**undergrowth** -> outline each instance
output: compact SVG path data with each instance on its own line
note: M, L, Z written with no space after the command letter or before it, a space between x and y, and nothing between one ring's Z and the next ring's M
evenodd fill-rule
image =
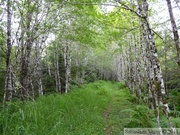
M136 102L137 99L130 92L126 87L124 83L117 82L97 81L98 82L91 83L84 85L80 88L76 88L72 89L70 93L61 95L59 94L52 94L47 96L43 96L39 98L34 102L33 101L27 102L19 102L9 103L5 106L5 110L0 112L0 134L5 135L104 135L109 134L106 132L111 132L112 135L119 135L123 134L123 130L126 126L127 128L146 127L156 127L156 120L154 116L154 112L148 108L144 105L138 105ZM107 116L104 115L107 109L109 111Z

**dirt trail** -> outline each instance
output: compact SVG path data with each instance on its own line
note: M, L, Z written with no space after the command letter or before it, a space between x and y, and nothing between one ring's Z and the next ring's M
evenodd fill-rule
M106 135L112 135L111 126L109 122L110 117L109 119L111 108L112 110L112 105L108 105L110 106L104 111L104 115L106 122L106 130L105 128L106 132Z

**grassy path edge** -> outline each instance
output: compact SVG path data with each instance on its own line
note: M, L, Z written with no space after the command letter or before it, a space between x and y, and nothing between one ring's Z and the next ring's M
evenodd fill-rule
M136 98L130 93L128 88L126 88L124 84L120 82L98 81L96 82L84 85L80 88L74 88L70 93L62 95L58 94L53 94L45 96L40 97L34 102L32 101L24 103L20 101L20 102L9 103L5 108L5 110L0 112L0 134L3 135L21 135L19 134L28 135L82 135L119 135L123 134L124 127L145 127L150 126L149 119L153 118L149 110L142 105L136 105ZM148 113L145 112L149 111Z

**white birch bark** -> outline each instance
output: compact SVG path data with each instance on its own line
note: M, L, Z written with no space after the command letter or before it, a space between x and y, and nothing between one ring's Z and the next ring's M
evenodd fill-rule
M137 93L139 94L137 94L139 98L140 102L142 100L142 96L141 83L141 78L140 71L141 73L140 68L140 64L141 66L139 55L139 51L138 44L137 46L135 35L134 37L134 42L135 56L136 60L135 71L136 69L135 74L135 78L136 76L135 81L136 79Z
M11 101L12 99L13 88L12 81L12 75L11 71L12 73L11 62L11 52L12 48L11 37L12 39L11 34L11 25L12 15L12 11L11 6L12 2L13 1L9 0L7 2L7 41L6 56L6 79L5 86L6 84L5 88L4 97L4 101Z
M41 41L42 42L38 42L38 40L35 41L35 47L36 57L33 65L37 65L34 67L34 75L33 75L36 79L38 87L38 93L39 95L43 95L43 90L42 75L42 70L40 66L41 66L41 53L42 55L41 49L44 44L44 36ZM34 92L34 90L31 91Z
M79 59L80 55L79 57L80 49L78 45L76 45L75 48L75 54L76 52L75 59L76 73L76 81L79 85L81 81L80 80L81 76L80 78L80 71L78 69L80 66L80 60L79 62L80 57Z
M71 74L71 61L70 46L70 42L68 41L66 41L64 45L64 53L63 51L64 55L64 59L65 71L65 93L67 93L68 92L70 88Z
M56 87L56 92L62 92L61 89L61 80L59 79L61 79L60 75L59 71L60 73L59 68L59 57L58 53L60 52L56 51L59 49L55 48L55 52L54 56L55 60L54 59L55 73Z
M170 18L171 22L172 30L173 30L174 40L176 47L178 59L177 61L179 68L180 66L180 42L179 35L177 27L174 16L171 3L171 0L166 0L168 8Z
M127 54L128 70L128 76L127 77L128 81L128 85L131 89L133 92L134 93L136 93L135 88L135 82L134 77L135 79L134 68L134 62L132 58L133 57L133 53L132 46L131 47L132 41L131 43L132 40L131 35L127 35L128 50L126 51L128 51Z
M139 11L140 15L144 18L141 21L142 28L143 32L144 40L146 44L146 56L149 62L150 72L150 79L149 86L153 97L154 103L154 107L156 110L156 118L159 130L160 130L160 134L162 135L162 131L160 123L159 114L159 102L156 100L158 100L161 98L156 95L160 92L164 92L164 86L163 88L164 83L161 74L158 73L161 73L160 64L158 58L157 51L155 43L153 36L152 29L151 31L150 25L148 19L148 4L146 0L140 0L142 1L138 1ZM162 88L160 88L160 86L162 83ZM157 84L158 86L159 88L156 87ZM161 94L160 96L162 96Z
M162 132L159 117L159 105L160 105L164 104L167 118L169 119L168 112L169 109L168 104L164 96L166 95L164 83L164 81L162 77L162 73L158 56L157 51L156 45L153 32L151 28L150 27L148 15L148 4L146 0L140 0L142 1L138 1L139 8L139 12L142 18L141 17L142 29L143 27L144 40L146 44L147 58L149 62L150 72L150 82L152 95L155 101L154 100L154 105L156 109L156 113L158 126L161 132L160 132L162 135ZM172 126L172 122L170 122L170 126L173 130L175 128Z

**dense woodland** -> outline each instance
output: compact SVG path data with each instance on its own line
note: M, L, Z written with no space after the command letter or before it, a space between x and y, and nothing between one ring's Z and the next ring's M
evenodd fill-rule
M63 94L71 93L72 89L81 87L82 85L101 80L117 82L125 82L126 86L130 89L132 95L136 95L136 104L145 104L147 108L154 110L154 115L156 118L157 126L160 130L162 126L161 119L164 115L169 124L168 128L172 128L175 133L175 128L180 121L180 42L179 36L180 18L178 16L180 12L180 4L179 0L167 0L162 2L161 0L114 0L110 1L106 0L0 0L0 93L1 111L6 110L11 103L22 102L36 102L42 95Z

